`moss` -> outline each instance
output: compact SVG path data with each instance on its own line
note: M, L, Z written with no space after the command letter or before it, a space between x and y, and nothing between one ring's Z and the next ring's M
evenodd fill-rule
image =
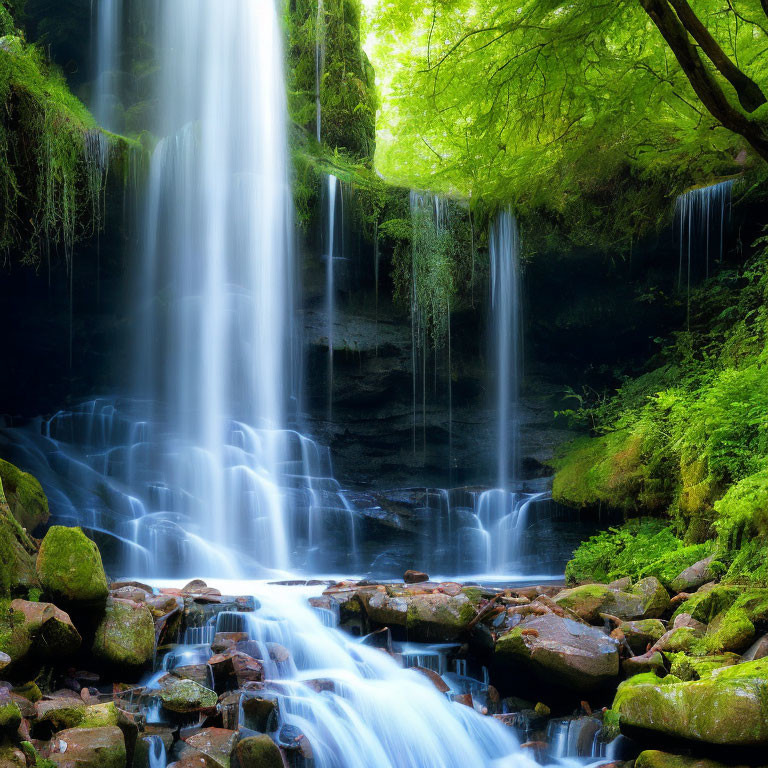
M96 658L111 665L130 668L142 667L150 662L153 657L155 646L155 629L151 613L145 605L137 605L121 600L109 600L103 617L96 631L93 646L93 653Z
M281 768L284 764L280 751L268 735L258 735L244 738L238 742L235 752L240 766L259 766L259 768Z
M42 693L38 685L33 681L15 687L12 689L13 693L25 698L34 704L42 699Z
M13 515L24 528L31 532L48 521L49 515L48 501L38 480L31 475L23 472L10 463L0 460L0 478L7 502Z
M684 542L675 535L672 527L663 521L652 518L641 518L630 522L618 528L612 528L594 536L578 548L566 568L566 577L569 583L588 581L608 582L628 576L634 579L655 576L665 587L686 568L709 555L714 545L710 542L702 545L685 546Z
M33 554L37 552L35 544L12 514L8 505L0 502L0 598L5 596L23 594L36 585L36 579Z
M162 689L160 693L160 698L165 709L178 713L191 712L203 709L215 707L218 700L217 694L213 691L200 685L192 680L179 680Z
M659 733L695 741L734 746L763 746L768 744L768 659L721 668L702 680L693 682L669 681L669 676L661 680L640 676L624 683L619 687L613 707L620 712L622 730L632 728ZM723 712L727 712L729 717L723 717Z
M0 702L0 732L9 733L14 734L21 723L21 713L17 704L11 700L4 703Z
M68 528L54 525L48 532L43 540L38 554L36 568L44 591L56 601L61 601L65 604L72 603L104 603L108 594L108 586L99 551L95 543L86 537L81 528Z
M84 718L80 724L80 727L89 728L111 726L118 726L119 714L114 702L107 702L109 703L93 705L86 707Z
M375 147L375 121L377 102L374 74L361 44L360 24L361 8L359 0L323 0L323 14L318 18L318 0L297 0L286 7L286 22L289 42L288 67L289 112L293 121L313 136L316 132L316 92L318 87L315 68L316 43L321 42L325 52L320 90L322 134L322 142L331 149L341 148L356 159L372 160Z
M53 249L60 248L68 259L77 240L89 237L102 225L102 195L111 158L134 145L126 140L100 132L88 110L71 93L63 77L34 45L28 45L21 36L6 37L0 49L0 102L3 108L0 124L0 203L5 213L0 224L0 249L15 248L21 251L26 262L36 264Z
M11 609L11 600L0 600L0 651L7 654L15 662L24 659L30 651L32 646L32 636L28 627L24 624L23 615Z

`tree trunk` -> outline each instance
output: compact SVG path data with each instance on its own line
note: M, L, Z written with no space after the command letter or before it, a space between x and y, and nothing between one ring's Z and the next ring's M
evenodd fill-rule
M697 50L691 42L687 31L666 0L639 0L640 4L657 27L671 49L699 99L709 112L716 119L727 129L745 138L755 150L764 160L768 161L768 132L764 124L752 120L737 109L729 102L718 81L702 61Z
M733 63L691 8L687 0L669 0L683 25L691 35L724 78L732 85L736 92L741 106L748 112L752 112L768 101L759 86ZM768 0L762 0L763 4L768 4Z

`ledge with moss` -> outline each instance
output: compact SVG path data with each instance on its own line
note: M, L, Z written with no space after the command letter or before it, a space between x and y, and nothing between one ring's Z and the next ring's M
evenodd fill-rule
M554 463L554 499L570 506L612 508L630 518L649 514L665 520L678 542L670 544L672 552L695 545L707 546L725 570L724 582L768 586L768 429L764 418L768 408L768 239L756 242L753 255L739 271L724 270L692 293L690 328L671 337L645 374L627 381L612 397L567 413L572 422L590 423L594 432L562 447ZM588 561L595 556L596 542L576 554L577 562L569 567L575 578L590 578ZM605 573L594 571L593 578L622 570L612 564Z
M131 154L143 152L139 142L101 131L84 105L72 95L62 75L45 57L39 47L27 43L19 32L15 30L0 37L0 103L3 107L0 119L0 203L5 213L0 224L0 247L20 254L21 261L37 265L43 253L59 247L68 258L74 243L93 235L101 226L104 188L109 170L126 172Z

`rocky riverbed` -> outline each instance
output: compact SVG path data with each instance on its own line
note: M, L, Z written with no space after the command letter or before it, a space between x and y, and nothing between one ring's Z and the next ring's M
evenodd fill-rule
M654 577L603 585L505 587L430 581L427 574L409 570L401 581L290 582L279 585L283 590L299 590L321 621L428 679L439 694L513 730L526 753L543 764L562 756L637 760L638 768L694 764L701 755L756 764L768 741L768 590L746 591L711 581L707 560L681 572L670 589ZM27 535L6 504L2 507L4 568L0 665L0 767L50 765L77 768L141 768L158 765L155 753L162 752L175 767L206 766L215 768L312 765L313 744L305 732L280 717L280 670L303 651L254 635L253 626L265 611L256 595L226 595L198 579L178 588L107 579L97 547L80 529L53 526L40 542ZM340 681L320 678L300 681L312 693L332 692Z

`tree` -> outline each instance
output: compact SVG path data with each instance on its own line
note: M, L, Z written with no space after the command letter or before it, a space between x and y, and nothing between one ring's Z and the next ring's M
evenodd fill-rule
M585 243L599 237L608 243L621 239L627 249L635 236L656 227L669 210L669 198L690 185L740 172L745 148L749 167L766 158L765 132L768 36L764 10L767 0L520 0L388 0L369 21L369 45L382 90L377 166L384 175L403 184L514 203L519 212L544 211L575 232L583 225Z

